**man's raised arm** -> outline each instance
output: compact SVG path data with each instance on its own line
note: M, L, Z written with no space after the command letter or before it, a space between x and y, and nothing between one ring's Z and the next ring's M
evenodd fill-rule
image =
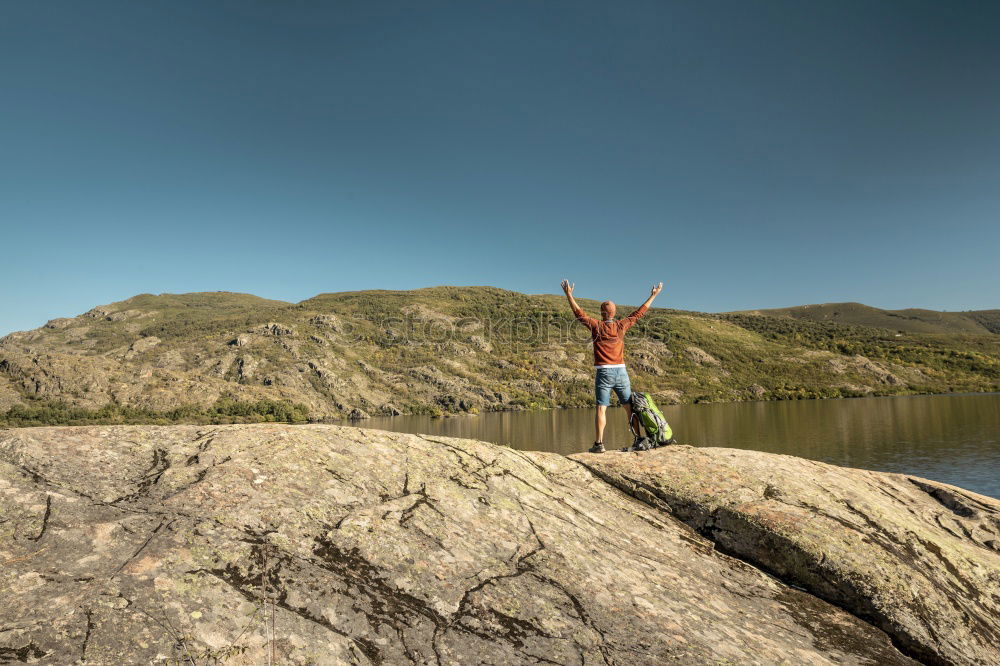
M576 285L564 279L561 284L569 302L570 306L574 313L577 319L589 327L591 326L591 322L596 323L596 321L586 315L578 305L573 296L573 291Z
M634 324L637 320L643 316L658 294L662 291L663 283L661 282L652 287L651 290L650 295L642 305L625 318L626 326L629 327Z

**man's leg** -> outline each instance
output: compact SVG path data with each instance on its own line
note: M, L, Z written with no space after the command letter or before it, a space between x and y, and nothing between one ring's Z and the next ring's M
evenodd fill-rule
M620 403L624 408L626 414L627 422L631 429L631 418L632 412L630 399L632 394L630 379L626 369L620 369L615 389L617 395Z
M603 405L598 405L596 408L595 423L595 432L596 434L595 443L603 443L603 434L606 423L606 412L607 406Z
M610 396L613 384L614 384L613 375L608 368L598 368L595 374L595 400L596 404L595 423L595 444L599 444L603 442L603 434L606 422L606 410L610 403Z

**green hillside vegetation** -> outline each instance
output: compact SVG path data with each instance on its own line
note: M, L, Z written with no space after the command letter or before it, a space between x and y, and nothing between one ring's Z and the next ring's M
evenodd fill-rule
M773 317L784 317L819 322L827 322L887 329L896 332L925 333L964 333L979 334L1000 332L1000 311L996 310L957 312L946 312L912 308L899 310L884 310L858 303L832 303L740 312L731 314L756 314Z
M979 311L970 311L959 313L975 321L992 333L996 334L1000 334L1000 310L983 310Z
M562 295L528 295L490 287L437 287L410 291L367 291L323 294L295 304L224 292L156 296L145 294L0 339L0 423L143 423L326 420L406 413L434 414L592 405L592 358L586 330L575 321ZM997 311L952 314L976 329L949 332L900 332L900 328L848 322L844 319L934 323L917 309L909 319L855 303L851 309L826 305L830 316L792 316L809 308L719 315L655 308L629 333L626 354L634 387L653 392L662 403L819 398L1000 390L1000 337L990 332ZM581 306L596 314L599 302L581 298Z
M308 408L285 401L261 400L253 402L241 402L230 399L221 399L211 406L185 405L161 413L150 409L109 404L97 409L75 407L66 403L51 401L29 401L27 405L19 405L9 408L4 416L4 424L13 427L52 425L139 424L165 425L178 423L197 424L227 424L273 422L292 423L303 423L308 421L309 415Z

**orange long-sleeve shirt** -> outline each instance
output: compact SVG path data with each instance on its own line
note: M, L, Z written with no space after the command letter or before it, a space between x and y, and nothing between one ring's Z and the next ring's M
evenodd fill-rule
M573 309L576 318L590 330L593 343L595 366L624 364L624 335L646 312L648 308L643 305L623 319L606 321L600 321L588 316L578 307Z

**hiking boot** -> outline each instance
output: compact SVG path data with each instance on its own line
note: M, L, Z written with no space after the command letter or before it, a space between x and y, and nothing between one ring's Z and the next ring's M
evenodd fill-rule
M602 442L595 442L588 452L591 453L602 453L606 450Z

